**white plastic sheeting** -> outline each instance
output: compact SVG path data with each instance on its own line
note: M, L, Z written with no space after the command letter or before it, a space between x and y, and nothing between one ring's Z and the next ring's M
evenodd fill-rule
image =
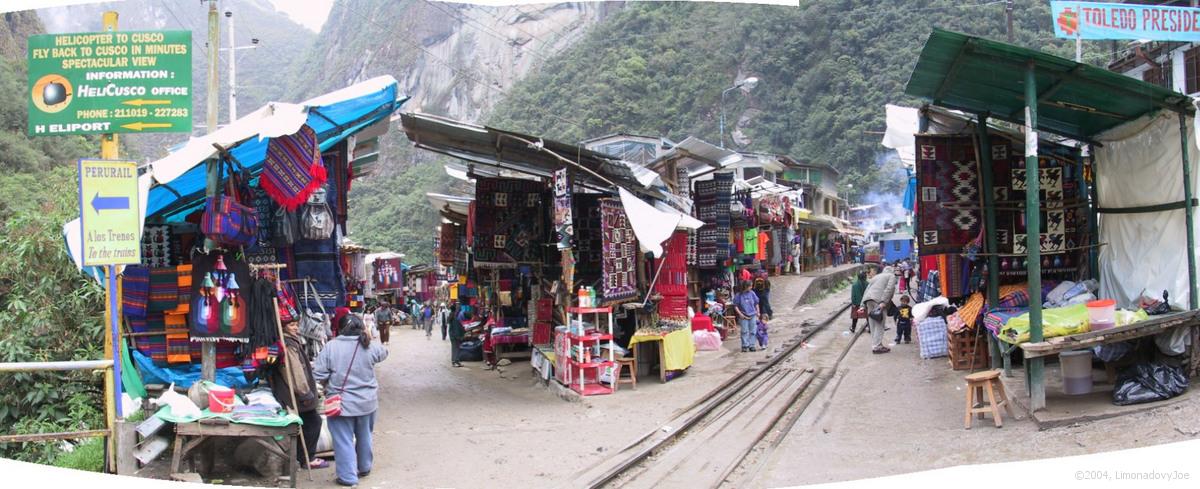
M1099 242L1104 243L1099 254L1100 297L1116 299L1120 307L1134 306L1142 290L1156 297L1167 289L1172 307L1187 309L1189 302L1185 210L1179 209L1162 212L1127 214L1100 214ZM1095 148L1097 191L1100 208L1116 208L1164 204L1184 200L1179 122L1177 114L1166 111L1113 128L1096 139L1104 146ZM1189 117L1188 148L1193 189L1198 189L1200 152L1197 148L1193 120Z
M638 241L641 251L653 253L656 258L661 257L663 252L662 243L668 239L682 223L689 226L699 221L692 219L688 222L684 223L684 215L678 211L671 209L660 209L645 202L623 188L619 188L619 193L623 208Z
M886 104L885 106L887 127L881 143L885 147L896 150L905 166L912 168L915 164L915 135L919 128L919 109Z

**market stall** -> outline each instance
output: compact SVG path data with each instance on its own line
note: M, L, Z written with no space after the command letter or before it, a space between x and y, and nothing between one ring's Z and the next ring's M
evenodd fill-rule
M1031 409L1045 407L1044 357L1064 350L1052 345L1124 345L1148 350L1142 362L1195 371L1197 356L1191 353L1200 329L1184 309L1197 309L1192 187L1197 183L1190 167L1197 161L1193 121L1194 109L1188 97L1151 84L1047 54L994 41L935 29L924 47L905 93L976 117L971 126L956 134L933 134L935 113L927 110L916 140L918 245L923 262L935 254L944 296L968 296L956 316L968 328L988 303L985 315L996 328L991 336L1024 349ZM1148 324L1159 345L1125 343L1138 333ZM989 127L988 118L1025 126L1019 135ZM1058 307L1060 303L1092 294L1106 301ZM1023 294L1002 293L1002 284L1015 282ZM1096 334L1092 331L1115 326L1120 334ZM1083 147L1090 149L1091 161L1081 156ZM1136 311L1113 314L1115 306ZM1001 311L1006 305L1019 308L1016 313ZM984 282L986 293L972 294ZM1148 312L1162 315L1147 321Z
M362 307L365 249L345 245L348 193L352 178L368 174L375 160L372 139L385 132L391 115L406 99L397 97L396 81L382 76L298 104L272 103L204 137L194 138L165 157L140 169L139 188L143 224L141 264L126 266L120 274L121 331L115 341L130 348L131 361L146 384L172 385L201 399L210 391L203 410L184 398L194 417L163 407L155 416L177 424L176 469L181 456L213 436L281 435L284 446L266 448L293 461L297 416L284 410L265 385L273 370L299 368L279 362L282 324L296 319L314 354L329 336L329 316L337 307ZM80 264L80 223L74 220L63 227L71 257Z
M687 317L687 231L700 225L677 208L678 198L666 192L658 176L644 168L573 146L546 139L417 114L401 114L406 134L420 148L453 156L468 163L465 169L447 164L447 172L473 184L462 233L467 256L454 262L460 278L459 301L470 305L484 318L480 338L488 362L512 355L516 344L544 378L554 378L584 394L603 393L615 363L588 361L594 348L626 345L638 330L660 331L665 323L660 317ZM605 325L589 320L573 324L569 310L606 310ZM611 338L595 341L582 350L577 338L592 338L612 320ZM431 202L453 223L456 217L444 214L454 206L451 199L430 195ZM569 366L585 366L584 372L571 374ZM568 347L569 334L577 341Z

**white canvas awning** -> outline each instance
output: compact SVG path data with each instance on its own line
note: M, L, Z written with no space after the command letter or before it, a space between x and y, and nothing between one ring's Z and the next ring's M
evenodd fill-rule
M673 233L683 225L683 229L698 229L703 223L683 214L676 209L655 207L643 201L624 188L620 188L619 193L623 208L638 239L640 249L644 252L650 252L657 258L663 255L662 243L669 239ZM689 219L686 223L684 217Z

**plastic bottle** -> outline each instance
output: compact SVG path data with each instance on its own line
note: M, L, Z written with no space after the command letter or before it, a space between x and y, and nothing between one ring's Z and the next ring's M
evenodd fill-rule
M597 307L598 303L596 291L594 287L588 286L589 298L589 307Z
M589 295L585 286L580 286L578 290L577 299L578 297L578 307L588 307Z

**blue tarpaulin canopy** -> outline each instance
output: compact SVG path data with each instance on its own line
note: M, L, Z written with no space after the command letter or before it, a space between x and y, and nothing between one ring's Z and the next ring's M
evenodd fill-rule
M178 222L205 203L207 178L207 160L218 156L217 146L227 149L230 155L256 177L261 173L269 138L293 134L303 125L309 125L318 136L321 150L326 150L353 135L375 124L387 124L391 116L408 99L397 95L397 81L389 76L381 76L296 104L273 102L208 135L191 139L165 157L148 165L139 178L139 200L142 207L143 224L147 218L159 222ZM77 218L63 226L70 254L78 266L82 264L80 226Z
M381 89L373 92L327 105L310 107L305 122L318 136L321 151L326 150L366 127L390 116L405 101L396 99L396 85L394 80ZM200 160L191 169L169 183L156 185L150 189L146 211L146 217L160 216L169 221L178 221L204 202L206 183L206 165ZM233 157L255 175L260 174L266 155L268 138L251 137L230 150Z

